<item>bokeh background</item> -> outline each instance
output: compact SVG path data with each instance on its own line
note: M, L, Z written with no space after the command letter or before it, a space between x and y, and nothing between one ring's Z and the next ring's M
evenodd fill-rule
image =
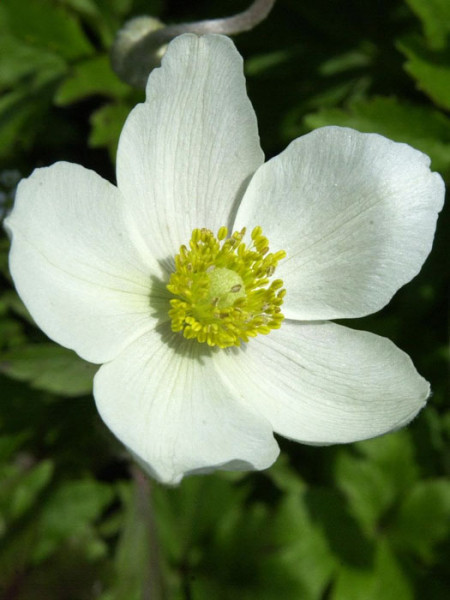
M279 439L283 454L273 468L258 474L220 474L186 479L177 489L165 488L144 476L99 419L90 393L95 367L52 343L36 328L13 289L7 267L8 239L0 233L0 599L5 600L408 600L448 600L450 587L450 481L447 292L449 265L449 210L440 217L434 249L420 275L397 294L388 307L374 316L345 324L386 335L411 355L419 371L432 383L433 394L427 407L409 428L377 439L345 446L309 447ZM257 28L234 39L245 59L248 91L258 115L263 148L269 158L282 150L292 139L321 125L338 124L375 132L412 145L430 155L433 167L450 180L450 1L439 0L278 0L270 17ZM250 0L0 0L0 216L10 209L17 181L37 167L63 160L81 163L113 181L117 139L128 112L144 95L116 79L107 57L115 32L129 17L148 13L168 23L226 16L246 9Z

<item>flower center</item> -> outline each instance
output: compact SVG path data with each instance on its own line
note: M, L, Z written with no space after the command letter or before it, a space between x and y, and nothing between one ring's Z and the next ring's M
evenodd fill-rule
M176 297L170 300L171 331L182 332L185 338L223 348L238 345L259 334L265 334L280 327L284 317L280 309L286 291L282 289L283 283L280 279L270 281L280 260L286 256L284 249L274 253L269 253L268 239L263 236L261 227L255 227L251 234L252 243L247 247L242 240L245 234L245 228L239 232L234 232L229 238L227 227L221 227L216 236L208 229L194 229L188 247L183 244L175 258L175 269L166 288Z

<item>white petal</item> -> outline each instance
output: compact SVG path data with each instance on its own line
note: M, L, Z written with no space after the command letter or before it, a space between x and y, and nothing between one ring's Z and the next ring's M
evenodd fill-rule
M430 172L428 157L406 145L393 142L376 134L362 134L350 129L326 126L296 140L283 153L259 169L250 184L238 212L235 227L261 225L274 250L285 249L288 257L280 263L277 274L283 280L287 290L283 313L290 318L305 320L326 319L361 316L375 312L387 304L395 292L418 273L431 248L437 215L443 204L444 184L439 174Z
M260 147L255 114L246 93L242 64L242 60L230 39L220 36L197 36L189 34L176 38L169 46L160 68L153 71L148 81L146 103L136 106L127 120L120 139L117 161L118 186L124 194L143 238L154 256L169 264L181 245L187 243L194 228L206 227L216 232L221 225L232 225L231 213L235 211L249 178L264 160Z
M153 476L166 483L178 483L184 475L196 472L206 472L217 468L232 470L263 469L271 465L279 453L268 422L238 402L220 381L211 358L211 351L194 340L187 341L179 334L173 334L163 327L144 336L129 347L115 360L101 367L94 380L94 394L100 414L107 425L122 442L142 461Z
M36 322L48 336L64 346L73 349L90 362L101 362L112 359L130 342L153 325L156 319L150 315L156 311L151 302L152 277L158 272L156 264L146 264L136 250L124 223L121 211L123 199L117 189L93 172L71 163L57 163L51 167L37 170L18 187L14 208L5 225L13 237L10 257L10 270L19 294Z
M424 405L429 394L429 385L416 371L409 357L388 340L370 333L354 330L329 322L303 323L295 321L285 321L280 329L265 336L260 336L250 342L241 353L228 352L215 355L215 361L232 389L253 408L271 422L275 432L301 442L323 444L349 442L370 438L400 427L409 422Z

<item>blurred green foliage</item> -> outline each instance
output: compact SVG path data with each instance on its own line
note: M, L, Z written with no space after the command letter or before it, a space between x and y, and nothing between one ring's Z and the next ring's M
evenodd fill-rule
M420 276L397 295L387 310L353 325L386 335L411 354L420 372L432 382L433 396L429 406L408 429L381 438L344 447L311 448L280 440L283 456L273 468L261 474L220 474L186 479L177 489L166 489L145 478L99 420L90 393L95 367L48 341L35 326L11 285L7 268L8 240L2 235L0 251L0 596L6 600L211 600L403 600L448 598L450 537L450 418L447 376L449 349L446 327L449 242L448 211L441 216L434 250ZM318 126L336 124L379 133L414 146L430 155L434 168L450 181L450 3L446 0L279 0L270 18L256 29L235 39L245 58L249 92L259 118L263 146L270 157L294 138ZM147 13L169 22L217 17L242 10L247 4L240 0L201 0L189 2L161 0L1 0L0 11L0 218L11 206L17 181L37 167L63 159L81 163L111 179L118 136L128 112L144 95L118 80L110 68L108 54L115 32L129 17Z

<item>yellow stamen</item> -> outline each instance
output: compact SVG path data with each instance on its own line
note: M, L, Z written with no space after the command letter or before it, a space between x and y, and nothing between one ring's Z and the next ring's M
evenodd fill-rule
M263 236L261 227L254 227L251 236L252 242L248 248L242 240L245 234L245 228L227 238L228 232L227 227L220 227L216 237L209 229L194 229L188 248L182 245L175 259L175 269L166 288L176 297L170 300L169 314L173 332L182 332L185 338L220 347L238 346L259 334L265 334L280 327L284 317L280 309L286 292L282 287L284 283L279 279L269 282L269 278L273 275L279 261L287 255L283 249L275 253L269 253L268 239Z

